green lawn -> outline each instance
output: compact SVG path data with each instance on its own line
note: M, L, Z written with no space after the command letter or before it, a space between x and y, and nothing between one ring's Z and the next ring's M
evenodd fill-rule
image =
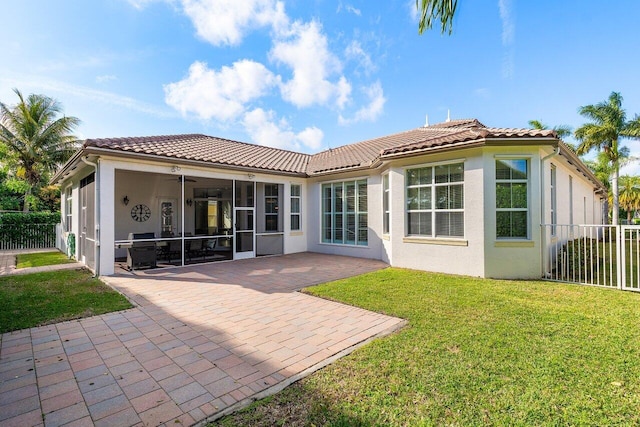
M17 255L16 269L24 268L36 267L69 263L75 261L69 259L66 255L58 251L54 251L50 252L45 252L22 254Z
M90 316L130 308L130 304L125 298L97 279L93 278L90 272L79 269L0 277L0 333L66 320Z
M390 268L385 270L308 289L313 294L408 319L410 325L392 336L377 340L335 363L242 412L219 421L224 426L319 425L347 426L494 425L640 425L640 294L582 286L533 281L504 281L479 279Z

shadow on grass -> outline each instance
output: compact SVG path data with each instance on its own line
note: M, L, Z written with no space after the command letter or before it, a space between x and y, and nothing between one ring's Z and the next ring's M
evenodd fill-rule
M245 426L249 427L294 426L366 427L372 425L355 414L349 414L337 407L336 403L322 394L303 379L293 384L274 396L268 397L253 404L245 409L210 423L207 427L220 427Z

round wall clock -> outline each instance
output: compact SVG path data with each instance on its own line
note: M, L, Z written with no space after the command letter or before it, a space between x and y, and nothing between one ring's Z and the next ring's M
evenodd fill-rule
M131 214L132 218L136 221L141 222L147 221L150 217L151 213L149 207L144 204L138 204L131 209Z

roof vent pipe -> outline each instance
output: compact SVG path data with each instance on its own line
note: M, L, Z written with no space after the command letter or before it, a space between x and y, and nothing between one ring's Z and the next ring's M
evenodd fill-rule
M451 121L450 116L450 111L448 108L447 113L447 117L446 122L450 122Z
M424 127L428 127L429 125L428 114L426 114L425 117L425 123Z

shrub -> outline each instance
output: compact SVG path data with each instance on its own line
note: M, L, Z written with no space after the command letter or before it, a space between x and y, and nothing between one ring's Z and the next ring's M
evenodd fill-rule
M55 247L56 230L55 232L56 225L60 222L60 214L47 212L17 213L0 213L0 249L42 248Z
M602 267L603 260L597 256L597 248L600 243L597 239L585 238L571 240L564 244L558 254L561 257L557 265L562 266L562 271L560 276L565 279L579 279L584 281L591 282L595 280L595 275L597 274L598 266Z

